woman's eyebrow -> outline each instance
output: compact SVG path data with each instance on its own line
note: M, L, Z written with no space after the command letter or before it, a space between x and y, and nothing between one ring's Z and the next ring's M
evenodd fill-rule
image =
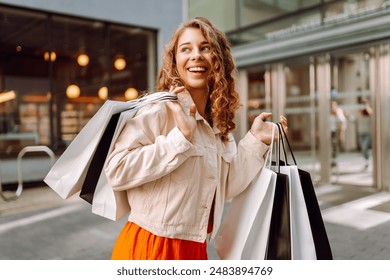
M192 44L189 42L185 42L183 43L178 46L179 48L184 45L188 45ZM208 41L204 41L199 44L201 45L206 45L210 43Z
M179 45L180 48L181 46L190 44L190 42L185 42Z

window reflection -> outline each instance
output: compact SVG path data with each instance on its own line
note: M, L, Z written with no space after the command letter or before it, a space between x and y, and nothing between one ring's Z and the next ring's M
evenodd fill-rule
M7 100L3 100L0 104L0 153L10 154L18 152L23 146L41 143L44 144L49 144L49 116L48 97L49 87L48 78L49 74L47 66L48 62L44 60L43 51L46 44L46 35L47 30L46 21L46 16L40 13L20 11L7 8L0 8L0 93L3 95L10 91L15 92L15 98Z
M154 61L148 57L154 55L154 42L155 32L139 28L46 13L0 6L0 154L14 156L26 145L46 145L57 150L62 150L70 143L82 128L107 99L126 100L125 93L127 89L132 88L140 93L148 89L148 77L153 75L150 70L155 68ZM119 56L122 60L122 69L116 70L114 63ZM14 98L5 98L7 92L14 92Z

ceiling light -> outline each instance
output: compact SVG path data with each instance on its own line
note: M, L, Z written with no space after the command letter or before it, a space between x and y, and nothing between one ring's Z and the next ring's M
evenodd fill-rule
M105 100L108 98L108 88L105 86L101 87L98 91L98 95L100 99Z
M116 59L115 58L114 65L115 69L119 70L119 71L123 70L126 66L126 62L124 58L120 57Z
M79 97L80 93L80 88L76 85L69 85L66 90L66 93L67 97L73 99Z
M44 54L44 59L45 61L49 61L49 57L51 61L54 62L56 59L56 54L53 50L49 55L49 52L46 51Z
M84 66L88 65L89 61L89 56L83 53L81 54L77 57L77 62L80 66L84 67Z
M0 103L4 103L4 102L12 100L16 98L16 94L15 91L11 90L13 91L4 92L0 93Z
M134 88L128 88L125 92L125 99L128 100L132 100L137 98L138 96L138 91Z

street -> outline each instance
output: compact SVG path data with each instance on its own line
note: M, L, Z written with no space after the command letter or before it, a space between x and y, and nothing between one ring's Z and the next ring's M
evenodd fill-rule
M126 217L116 222L106 219L91 213L90 205L76 196L67 201L60 199L50 188L44 187L25 190L23 194L19 200L6 203L14 203L14 210L1 210L0 215L0 259L7 260L48 260L52 259L91 260L104 260L110 258L111 250L118 234L126 221ZM373 193L351 189L332 186L319 189L319 199L324 208L323 215L334 258L340 260L386 260L390 259L390 213L371 205L376 203L385 207L390 201L390 193ZM211 242L208 250L210 259L218 259ZM330 205L332 201L344 201L347 196L352 197L351 201L334 206ZM0 205L4 207L3 200Z

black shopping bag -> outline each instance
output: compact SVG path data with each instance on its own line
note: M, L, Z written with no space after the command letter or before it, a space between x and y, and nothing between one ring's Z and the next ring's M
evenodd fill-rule
M84 181L79 195L83 199L91 204L93 203L93 198L100 174L103 168L112 139L116 129L119 118L121 113L115 113L111 118L101 138L93 156L90 164Z
M291 242L290 219L290 212L289 189L289 183L288 176L284 174L277 173L277 177L271 220L267 246L266 259L271 260L287 260L291 259Z
M302 190L310 224L312 236L313 238L317 260L329 260L333 259L332 252L329 240L326 231L320 208L318 202L313 183L311 177L310 173L302 169L298 168L299 178L302 186ZM283 139L285 139L292 158L295 166L297 165L295 157L292 150L286 134L282 126L278 124L279 132L284 134L280 136L281 140L284 154L285 162L280 160L280 165L289 165L288 162L285 144Z

